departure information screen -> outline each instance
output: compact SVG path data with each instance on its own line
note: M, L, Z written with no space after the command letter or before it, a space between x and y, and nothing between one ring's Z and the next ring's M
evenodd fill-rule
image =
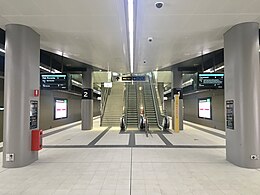
M203 73L199 73L198 76L198 89L223 89L224 87L224 74L222 73L207 74Z
M41 81L40 79L41 89L52 90L67 90L68 88L68 75L66 74L60 73L56 74L58 73L54 74L42 74L40 75Z

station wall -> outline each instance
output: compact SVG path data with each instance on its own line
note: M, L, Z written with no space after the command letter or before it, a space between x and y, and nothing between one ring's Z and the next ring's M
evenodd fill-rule
M81 95L75 95L73 94L60 91L51 91L43 90L41 91L40 102L40 128L44 130L47 129L63 125L81 120ZM61 98L68 99L68 118L64 119L54 120L54 98ZM97 116L100 115L100 101L99 101L95 99L93 101L93 116ZM4 79L0 79L0 106L4 106ZM3 116L4 112L0 110L0 142L4 141L3 140Z
M188 95L184 95L184 120L192 122L210 127L222 130L225 130L225 123L224 102L224 90L207 90L209 91L205 91L193 94ZM199 118L198 115L198 99L201 98L206 98L211 96L212 100L212 120ZM170 99L164 102L168 115L171 116L171 101Z
M60 91L51 91L43 90L41 91L40 104L40 128L44 130L45 129L47 129L67 124L81 120L81 95L76 95ZM63 98L68 100L68 118L56 120L54 120L54 98ZM100 101L99 101L95 99L93 101L93 116L97 116L100 115Z

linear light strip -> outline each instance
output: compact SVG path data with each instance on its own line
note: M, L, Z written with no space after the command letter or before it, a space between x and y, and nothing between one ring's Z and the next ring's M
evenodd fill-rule
M220 70L224 68L224 65L220 67L214 70L216 71Z
M38 66L41 67L39 68L48 72L51 72L49 69L42 66Z
M133 52L134 46L133 48L134 44L134 19L133 0L128 0L128 23L129 27L128 25L129 33L129 41L130 57L130 61L131 73L133 73L133 54L134 50Z
M5 50L1 48L0 47L0 52L5 53Z

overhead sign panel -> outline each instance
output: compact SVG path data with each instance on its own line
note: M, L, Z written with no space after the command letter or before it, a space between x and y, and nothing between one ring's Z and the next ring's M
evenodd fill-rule
M42 74L40 75L40 79L41 89L52 90L67 90L68 88L68 75L63 73L57 73L53 74Z
M212 74L208 73L207 74L203 73L199 73L198 76L198 89L223 89L224 87L224 74L222 73L216 73Z
M144 76L123 76L122 79L122 81L146 81L146 77Z
M112 82L104 82L104 87L107 88L112 88Z

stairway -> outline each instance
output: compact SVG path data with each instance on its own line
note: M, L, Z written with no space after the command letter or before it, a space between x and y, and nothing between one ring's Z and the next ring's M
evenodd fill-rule
M158 125L156 113L153 101L152 93L150 83L144 83L143 86L144 103L145 105L145 114L148 119L149 126L152 127L158 127Z
M122 116L123 109L124 83L116 82L115 81L111 90L110 95L108 95L107 101L103 117L101 126L118 126L119 128L120 123L120 119Z
M137 127L138 125L138 120L137 103L137 92L136 85L134 84L127 84L128 96L127 98L126 96L127 104L127 115L126 113L127 121L127 127Z

